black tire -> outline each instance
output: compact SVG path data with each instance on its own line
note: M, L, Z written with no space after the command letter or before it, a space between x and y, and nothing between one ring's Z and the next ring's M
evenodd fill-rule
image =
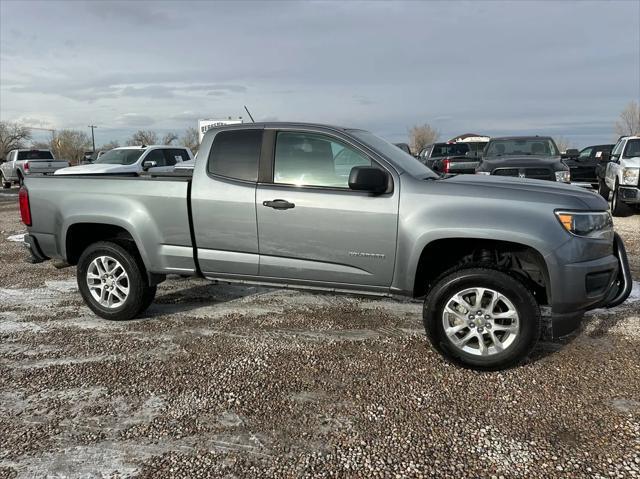
M104 241L92 244L85 249L79 259L77 267L77 281L80 292L85 302L93 312L104 319L120 321L134 318L141 314L152 302L156 292L156 287L149 286L144 266L135 248L113 242ZM129 294L119 307L109 308L102 305L92 296L87 283L87 274L92 261L99 256L108 256L117 260L125 271L128 277Z
M615 188L612 192L610 203L610 207L611 213L614 217L622 217L630 215L631 211L629 205L628 205L619 199L619 186L616 180Z
M425 299L423 313L424 326L428 337L433 346L449 360L464 367L481 370L499 370L512 367L524 361L535 346L541 331L541 317L539 307L532 293L516 278L504 272L484 267L474 267L454 270L444 275L431 290ZM443 322L443 315L446 304L453 295L463 290L477 287L491 289L505 296L515 307L519 320L519 330L512 343L502 351L484 356L471 354L456 347L445 333Z
M609 201L610 194L610 190L606 184L603 179L599 179L598 188L598 192L601 196L601 197L607 201Z

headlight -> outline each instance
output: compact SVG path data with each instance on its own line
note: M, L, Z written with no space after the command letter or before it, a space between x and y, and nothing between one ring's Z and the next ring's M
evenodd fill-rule
M564 228L573 235L592 238L603 239L613 239L613 224L611 216L609 212L584 212L556 211L555 214Z
M555 174L556 181L561 182L569 183L570 181L570 171L566 170L567 171L556 171Z
M638 184L640 168L622 168L622 180L623 184L632 185L636 185Z

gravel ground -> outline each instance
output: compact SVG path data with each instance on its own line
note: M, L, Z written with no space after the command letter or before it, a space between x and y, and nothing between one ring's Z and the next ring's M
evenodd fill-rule
M18 237L22 232L13 196L0 197L0 477L431 477L640 477L640 249L640 215L616 220L616 228L626 241L636 281L632 298L618 309L588 313L583 330L562 343L543 343L525 366L501 373L479 373L450 366L428 346L421 324L420 303L387 299L377 300L238 286L213 285L199 280L172 279L161 285L156 302L143 319L121 323L99 320L84 306L77 291L73 269L55 270L51 264L28 265Z

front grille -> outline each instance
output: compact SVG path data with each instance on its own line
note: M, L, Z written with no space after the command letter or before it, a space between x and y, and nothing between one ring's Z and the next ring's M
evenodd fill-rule
M548 180L555 180L554 174L550 169L542 168L498 168L493 171L493 175L501 176L524 177L533 179Z
M555 180L554 176L550 170L545 168L527 168L523 171L525 171L525 177L528 178L544 180Z

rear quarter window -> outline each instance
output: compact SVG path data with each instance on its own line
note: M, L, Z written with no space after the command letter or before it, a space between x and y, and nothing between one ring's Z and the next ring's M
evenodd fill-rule
M261 150L263 130L237 130L235 131L223 131L216 134L209 156L207 169L210 174L246 181L256 182L258 175L258 164Z

